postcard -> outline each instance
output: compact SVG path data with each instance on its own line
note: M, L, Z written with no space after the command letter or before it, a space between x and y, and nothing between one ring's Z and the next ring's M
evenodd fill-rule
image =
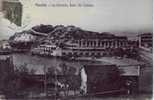
M80 100L151 100L153 91L153 23L152 0L1 0L0 3L0 100Z

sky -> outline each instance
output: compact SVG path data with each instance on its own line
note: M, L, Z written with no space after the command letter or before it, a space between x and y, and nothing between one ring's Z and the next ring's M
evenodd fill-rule
M114 32L115 34L122 33L123 33L125 36L127 32L131 32L132 34L130 35L133 35L133 33L152 32L152 27L153 22L152 17L152 0L20 0L20 1L23 5L23 27L25 26L24 30L25 29L27 29L35 25L43 24L60 25L60 24L65 25L74 25L83 29L92 31L103 32ZM70 2L77 5L80 4L89 4L93 6L89 7L78 7L80 6L72 7L54 7L50 5L57 4L69 4ZM49 5L45 7L43 6L37 6L40 4L45 4Z

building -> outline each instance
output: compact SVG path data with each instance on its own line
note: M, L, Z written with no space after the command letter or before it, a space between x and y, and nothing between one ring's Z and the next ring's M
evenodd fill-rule
M140 35L138 35L139 47L151 48L153 43L153 37L152 33L144 33Z
M32 50L32 53L35 54L47 55L54 56L71 57L95 57L110 56L114 56L115 52L116 51L118 50L120 52L119 50L126 49L128 46L128 42L127 37L123 36L116 36L108 34L97 34L94 36L88 36L85 38L78 36L80 37L75 37L74 39L66 41L67 42L61 43L58 47L55 43L54 48L52 44L53 44L52 41L49 42L49 41L42 45L42 44ZM49 39L51 40L53 39Z
M125 93L129 94L138 92L139 88L139 84L140 66L138 65L119 66L112 64L114 65L110 64L110 65L93 64L91 65L85 65L81 68L80 72L81 80L81 90L86 94L101 94L99 95L106 94L121 93Z
M24 31L20 33L15 33L15 35L11 37L10 36L9 42L11 46L13 51L17 52L21 52L28 51L30 50L32 45L33 45L34 42L36 37L33 35L28 33L28 31Z
M127 47L128 46L128 42L127 37L123 36L116 36L108 34L98 34L94 36L88 36L85 38L81 37L77 37L71 41L69 41L65 43L63 48L62 49L62 56L77 56L81 57L83 56L90 57L88 56L92 57L95 56L93 57L98 57L110 55L110 56L114 55L113 52L114 50L119 48L123 49Z
M61 49L59 48L54 44L42 44L37 47L32 49L31 52L33 55L37 55L48 56L61 56Z

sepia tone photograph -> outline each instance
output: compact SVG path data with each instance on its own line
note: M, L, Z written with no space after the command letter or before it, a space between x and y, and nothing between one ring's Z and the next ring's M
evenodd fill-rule
M152 100L153 98L153 11L153 0L74 0L0 0L0 100Z

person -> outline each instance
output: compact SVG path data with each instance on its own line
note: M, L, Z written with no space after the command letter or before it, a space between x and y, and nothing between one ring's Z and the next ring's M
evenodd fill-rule
M80 93L82 94L86 94L87 92L87 75L84 68L85 67L81 68L80 75L81 73L81 85L80 89L81 89Z
M126 84L127 94L130 95L132 91L131 92L132 85L132 81L128 80L127 79L125 86Z

